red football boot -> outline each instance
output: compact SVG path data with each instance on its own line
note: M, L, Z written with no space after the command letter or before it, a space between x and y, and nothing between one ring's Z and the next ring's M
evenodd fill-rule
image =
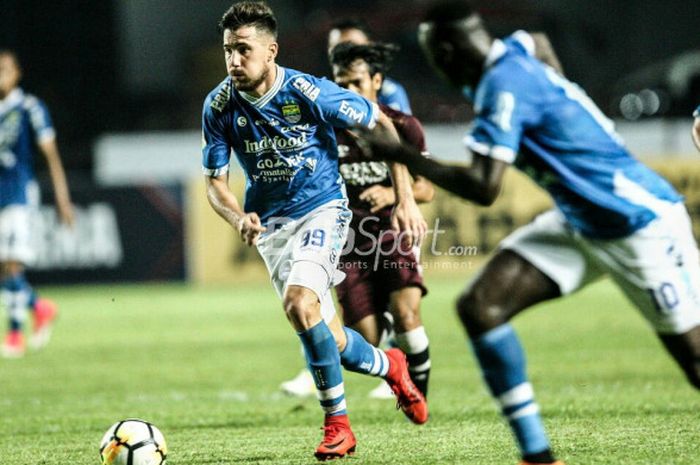
M397 400L397 405L412 422L418 424L425 424L428 420L428 407L425 398L412 381L408 372L408 367L405 354L399 349L394 348L386 351L387 358L389 359L390 367L385 379L396 396Z
M32 349L37 350L46 346L50 340L53 324L57 316L57 307L51 300L39 298L34 307L34 324L33 331L30 337L29 344Z
M350 427L349 420L347 415L339 415L335 416L326 416L323 429L324 431L324 437L321 443L318 447L315 453L315 457L320 461L332 460L337 459L354 454L356 447L356 439Z
M19 358L23 356L25 352L24 339L22 332L18 330L14 330L7 333L6 337L2 346L1 353L4 358Z

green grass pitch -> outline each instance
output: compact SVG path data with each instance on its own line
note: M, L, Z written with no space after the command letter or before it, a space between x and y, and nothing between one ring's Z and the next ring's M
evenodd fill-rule
M321 413L314 399L303 401L282 397L277 389L280 382L296 374L302 364L298 341L282 314L281 307L268 283L247 286L204 288L181 286L109 286L42 289L43 294L58 301L62 312L52 343L45 351L17 360L0 360L0 465L98 465L98 443L107 426L124 417L141 417L158 425L168 439L170 465L229 464L314 464L313 452L321 437ZM639 315L610 283L602 282L573 297L535 308L515 322L528 353L529 370L555 450L569 465L658 464L689 465L700 463L700 395L691 389ZM347 372L345 378L349 409L358 444L357 455L348 462L359 464L430 464L509 465L519 461L508 431L485 389L452 308L455 296L464 283L464 277L429 279L430 294L424 301L424 318L432 343L433 367L430 398L431 421L421 428L408 423L391 401L370 400L365 397L377 381Z

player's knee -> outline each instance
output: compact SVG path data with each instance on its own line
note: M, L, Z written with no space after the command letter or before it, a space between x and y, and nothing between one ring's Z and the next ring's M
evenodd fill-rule
M506 312L502 306L496 303L488 302L481 292L477 289L472 288L461 294L456 303L456 310L461 322L467 331L472 336L483 333L500 325L507 321Z
M312 291L296 286L287 289L284 295L283 302L283 307L286 315L291 324L298 330L309 329L318 319L320 312L318 303L318 299Z

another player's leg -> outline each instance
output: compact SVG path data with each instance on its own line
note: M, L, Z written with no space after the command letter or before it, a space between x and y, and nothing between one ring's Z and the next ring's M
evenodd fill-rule
M2 272L0 280L0 285L3 303L8 315L8 330L2 348L2 355L6 358L15 358L23 356L25 351L24 339L22 329L26 319L27 311L32 291L24 275L24 267L18 262L13 261L11 262L5 262L2 266Z
M309 370L313 376L321 406L325 414L324 427L324 439L317 449L315 455L318 460L325 460L342 457L355 452L356 440L351 430L347 414L343 381L340 362L340 357L334 336L321 316L321 303L315 292L302 286L291 285L286 288L283 298L283 306L288 319L296 331L304 348Z
M682 334L676 335L658 335L666 348L684 372L688 380L696 389L700 389L700 326L697 326L692 329Z
M478 277L459 298L457 306L459 316L469 335L474 352L481 368L486 383L501 408L503 416L507 419L519 447L524 463L556 463L534 397L534 393L527 376L525 354L514 330L508 321L519 312L537 303L558 297L560 293L559 286L534 266L513 251L501 250L490 261Z
M399 348L406 354L411 378L418 389L427 397L429 376L431 365L429 350L429 340L420 317L420 302L423 292L421 288L415 286L411 286L390 293L390 310L394 318L394 326L396 334L396 341Z

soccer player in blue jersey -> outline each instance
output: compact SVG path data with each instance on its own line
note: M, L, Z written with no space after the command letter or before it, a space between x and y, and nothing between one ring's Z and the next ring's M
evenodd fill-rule
M369 28L363 21L356 19L345 19L337 22L333 25L328 35L328 50L329 54L339 43L346 42L350 42L359 45L367 45L370 41L370 33ZM393 109L409 115L412 113L408 96L403 86L399 83L389 77L385 77L381 88L378 95L378 103L389 107Z
M464 143L474 159L469 167L453 166L422 157L414 148L376 139L366 151L405 163L411 171L424 176L457 195L482 205L490 205L497 197L506 168L513 164L549 192L557 206L503 240L493 257L458 299L457 309L490 390L509 423L522 456L522 464L559 463L553 455L526 372L525 354L509 321L521 311L536 304L575 292L603 274L608 274L646 318L693 386L700 389L700 265L689 217L679 194L662 178L632 157L623 145L610 122L580 88L534 57L534 39L522 30L503 40L493 40L479 17L464 0L433 5L419 29L419 41L428 58L437 70L474 102L476 120Z
M692 131L692 135L693 141L699 152L700 150L700 105L693 114L694 120Z
M38 186L34 178L34 157L38 151L44 156L51 176L59 219L64 224L73 225L73 213L66 181L55 139L55 132L45 105L37 98L24 92L18 85L21 78L21 69L15 54L7 50L0 50L0 289L2 301L9 315L9 328L2 347L2 355L6 357L20 357L26 352L22 330L28 307L33 310L34 329L30 339L30 347L37 349L43 347L48 341L52 322L56 314L56 307L50 300L38 298L24 276L25 265L33 260L34 254L31 238L31 218L39 200Z
M263 2L245 1L234 4L222 17L220 27L228 76L205 99L203 111L203 164L209 201L214 210L240 233L241 238L247 245L256 245L267 266L274 287L283 302L284 312L300 338L325 416L324 437L315 454L319 460L338 458L354 452L356 442L348 420L340 365L349 370L384 378L392 388L404 413L415 423L424 423L428 418L426 401L410 379L404 354L398 349L381 351L372 346L358 333L341 325L336 315L330 288L343 277L336 267L345 241L351 214L338 166L338 151L333 128L373 127L377 124L398 138L391 122L373 103L326 80L277 65L277 23L273 11ZM398 199L393 218L394 226L404 232L409 243L423 236L427 227L412 196L409 174L404 165L391 164ZM232 150L243 168L247 182L243 207L228 188L228 171Z

